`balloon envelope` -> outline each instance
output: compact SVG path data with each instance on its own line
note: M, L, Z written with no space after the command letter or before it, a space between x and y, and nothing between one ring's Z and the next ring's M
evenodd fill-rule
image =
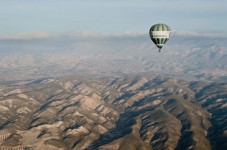
M151 39L154 43L159 49L160 50L168 40L170 37L171 30L169 26L165 24L163 24L159 23L161 24L156 24L151 27L149 33Z

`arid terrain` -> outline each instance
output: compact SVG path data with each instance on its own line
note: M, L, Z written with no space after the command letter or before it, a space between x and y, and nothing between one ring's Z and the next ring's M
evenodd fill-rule
M227 150L227 7L227 0L214 1L180 0L64 0L2 0L0 6L0 146L0 150Z
M108 150L123 150L127 149L134 150L148 150L174 149L181 150L188 149L205 150L214 149L223 150L227 148L227 82L213 81L201 81L190 79L185 79L177 77L138 75L130 75L122 77L94 77L72 76L25 81L19 81L6 85L0 87L0 142L2 150L18 150L25 149L44 150L69 149L80 150L85 149L92 150L97 149Z
M36 37L27 39L14 37L10 39L4 39L0 40L0 140L0 150L7 150L84 150L151 150L184 150L188 149L203 150L227 150L227 52L226 37L212 38L217 35L204 35L193 33L185 36L175 32L171 41L159 54L145 34L107 34L73 33L69 35L49 35L42 38Z

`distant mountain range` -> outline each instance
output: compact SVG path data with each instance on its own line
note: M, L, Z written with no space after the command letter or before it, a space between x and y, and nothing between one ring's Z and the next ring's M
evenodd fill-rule
M74 73L78 74L95 75L111 75L111 76L143 73L154 74L179 75L183 76L187 75L199 78L214 79L225 76L227 76L227 49L226 38L197 37L173 35L160 54L147 35L142 34L134 35L125 35L97 36L98 37L88 36L80 38L72 36L72 37L60 37L45 39L0 41L1 45L0 74L1 80L6 81L12 80L29 79L44 77L48 77L69 75Z

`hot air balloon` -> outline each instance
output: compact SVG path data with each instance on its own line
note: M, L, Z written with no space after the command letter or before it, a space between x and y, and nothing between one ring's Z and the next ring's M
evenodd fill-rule
M151 39L154 43L159 49L159 53L161 50L161 49L168 40L170 38L171 30L169 26L165 24L159 23L160 24L156 24L151 27L149 33Z

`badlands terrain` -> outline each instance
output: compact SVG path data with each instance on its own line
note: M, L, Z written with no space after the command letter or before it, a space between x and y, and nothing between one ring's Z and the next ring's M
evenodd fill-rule
M183 79L178 77L172 78L164 76L133 75L119 78L115 77L93 77L71 76L59 78L50 78L18 82L0 87L0 148L4 150L15 150L30 149L39 150L43 149L56 150L70 149L79 150L85 149L90 150L100 149L101 150L150 150L173 149L182 150L186 149L205 150L214 149L223 150L227 148L227 82L201 81Z
M188 149L203 150L227 150L227 37L215 34L195 33L177 33L173 32L172 37L160 53L150 40L147 34L136 33L112 34L82 33L70 33L62 35L43 34L46 36L29 36L0 38L0 150L86 150L184 150Z

